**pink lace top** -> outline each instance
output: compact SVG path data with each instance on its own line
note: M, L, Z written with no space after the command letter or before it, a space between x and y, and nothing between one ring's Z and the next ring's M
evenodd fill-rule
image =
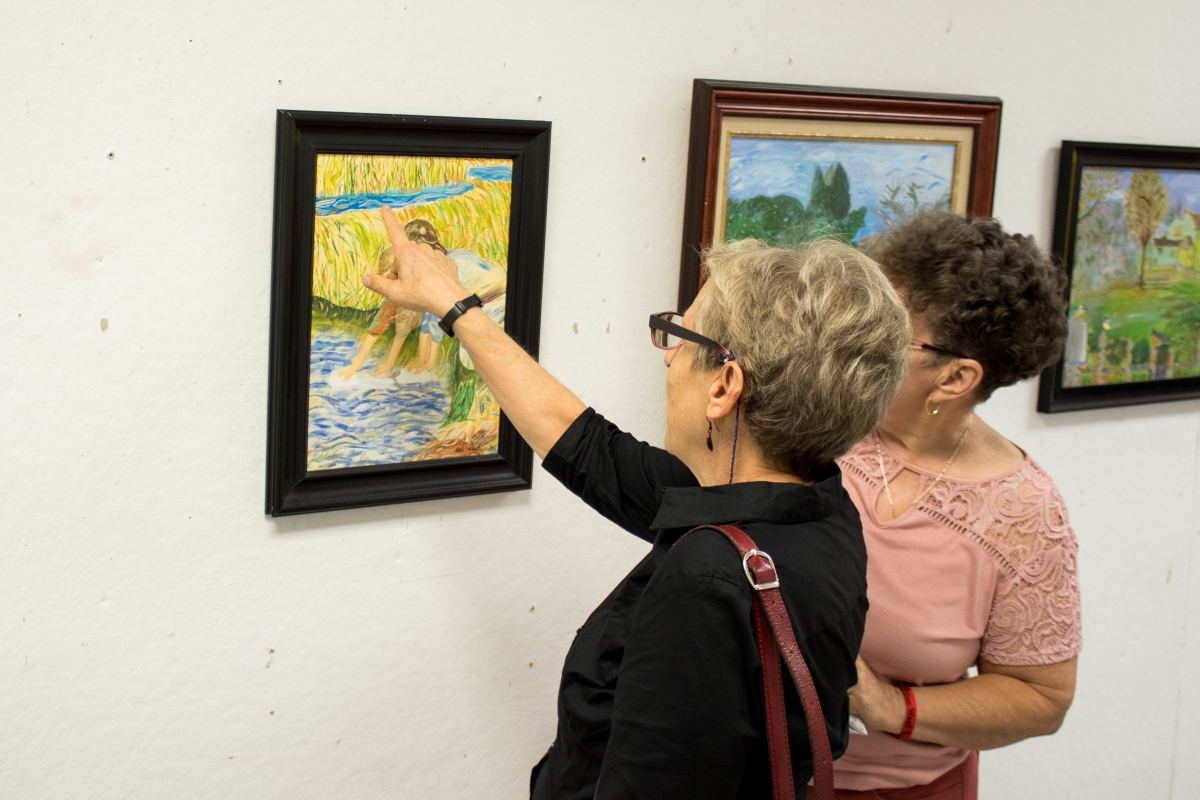
M875 515L876 502L883 487L874 436L870 436L839 460L846 486L861 514L868 554L868 594L870 605L861 653L865 661L884 679L920 685L946 683L961 679L980 656L992 663L1015 666L1046 665L1070 659L1081 650L1080 602L1076 573L1077 547L1062 498L1050 477L1029 457L1011 472L984 481L942 479L922 500L895 519L882 524ZM864 790L915 786L930 782L966 758L967 751L876 734L853 736L847 753L834 764L837 788ZM883 445L883 466L890 482L906 469L922 477L918 495L937 475L899 460Z

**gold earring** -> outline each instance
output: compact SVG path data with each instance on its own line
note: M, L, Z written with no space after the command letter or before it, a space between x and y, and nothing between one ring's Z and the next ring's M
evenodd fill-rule
M924 406L926 411L930 416L934 416L938 414L940 410L940 403L932 411L929 409L929 405L931 398L931 396L926 399Z

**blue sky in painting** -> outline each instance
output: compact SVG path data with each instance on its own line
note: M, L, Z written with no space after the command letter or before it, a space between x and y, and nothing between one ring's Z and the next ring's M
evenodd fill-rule
M1200 170L1182 170L1160 169L1158 171L1168 191L1169 196L1168 201L1169 207L1181 202L1185 208L1200 212ZM1110 199L1123 202L1124 194L1128 187L1131 178L1136 169L1132 168L1119 168L1115 170L1121 178L1121 189L1107 195ZM1085 171L1109 168L1084 167ZM1166 219L1164 225L1171 221Z
M867 206L869 211L875 209L877 200L889 185L915 183L925 186L920 195L924 201L933 201L950 189L954 166L955 145L939 143L875 142L733 136L731 140L727 195L734 199L746 199L761 195L772 196L787 194L795 197L807 206L815 167L824 169L840 161L850 177L852 207ZM870 235L879 229L880 221L876 215L868 213L862 235Z
M1200 170L1187 170L1157 169L1168 191L1168 209L1179 203L1185 208L1200 213ZM1114 168L1121 180L1120 188L1107 196L1109 200L1123 203L1125 193L1136 168ZM1158 234L1161 235L1173 221L1169 216L1160 223ZM1084 167L1084 172L1096 169L1114 169L1106 167Z
M1160 173L1169 193L1169 205L1173 205L1177 202L1182 202L1185 208L1200 212L1200 171L1190 170L1174 170L1160 169Z

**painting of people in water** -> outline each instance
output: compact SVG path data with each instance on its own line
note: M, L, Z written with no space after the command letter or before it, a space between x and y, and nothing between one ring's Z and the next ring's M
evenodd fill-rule
M457 264L463 284L481 297L487 314L504 326L512 191L512 162L508 159L324 154L317 155L312 270L312 315L310 345L307 466L309 471L486 455L497 451L500 421L498 405L475 372L469 354L441 330L435 318L402 309L362 286L362 275L370 270L383 275L394 270L394 256L378 209L389 206L404 224L409 239L443 251Z
M1039 410L1050 411L1174 398L1192 384L1200 389L1200 276L1196 259L1200 232L1200 149L1064 142L1055 252L1069 270L1068 334L1061 363L1044 377Z
M363 277L398 272L382 210L391 209L410 241L439 250L455 264L462 284L480 299L481 309L533 358L538 354L552 127L549 121L277 110L276 132L266 464L266 511L271 517L530 489L534 455L481 380L471 354L430 315L409 311L365 288Z

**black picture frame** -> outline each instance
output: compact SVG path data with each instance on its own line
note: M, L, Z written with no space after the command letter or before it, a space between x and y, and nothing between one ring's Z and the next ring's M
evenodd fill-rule
M1052 251L1053 258L1065 267L1068 277L1066 295L1070 315L1075 265L1078 207L1083 169L1089 166L1135 168L1200 170L1200 148L1073 141L1065 140L1061 148ZM1066 357L1043 370L1040 376L1037 409L1040 413L1054 413L1200 398L1200 376L1073 387L1063 387Z
M970 181L961 211L981 216L991 216L998 157L1002 102L998 97L886 91L838 87L695 79L693 84L683 228L678 308L682 311L690 305L702 285L701 252L713 244L722 126L726 120L737 118L844 123L848 126L883 125L956 126L972 130Z
M524 489L531 487L532 451L505 415L501 414L496 454L308 472L306 462L316 161L318 153L497 158L512 159L512 185L505 331L536 359L538 351L546 220L551 122L537 121L279 110L277 116L266 464L266 513L272 517Z

